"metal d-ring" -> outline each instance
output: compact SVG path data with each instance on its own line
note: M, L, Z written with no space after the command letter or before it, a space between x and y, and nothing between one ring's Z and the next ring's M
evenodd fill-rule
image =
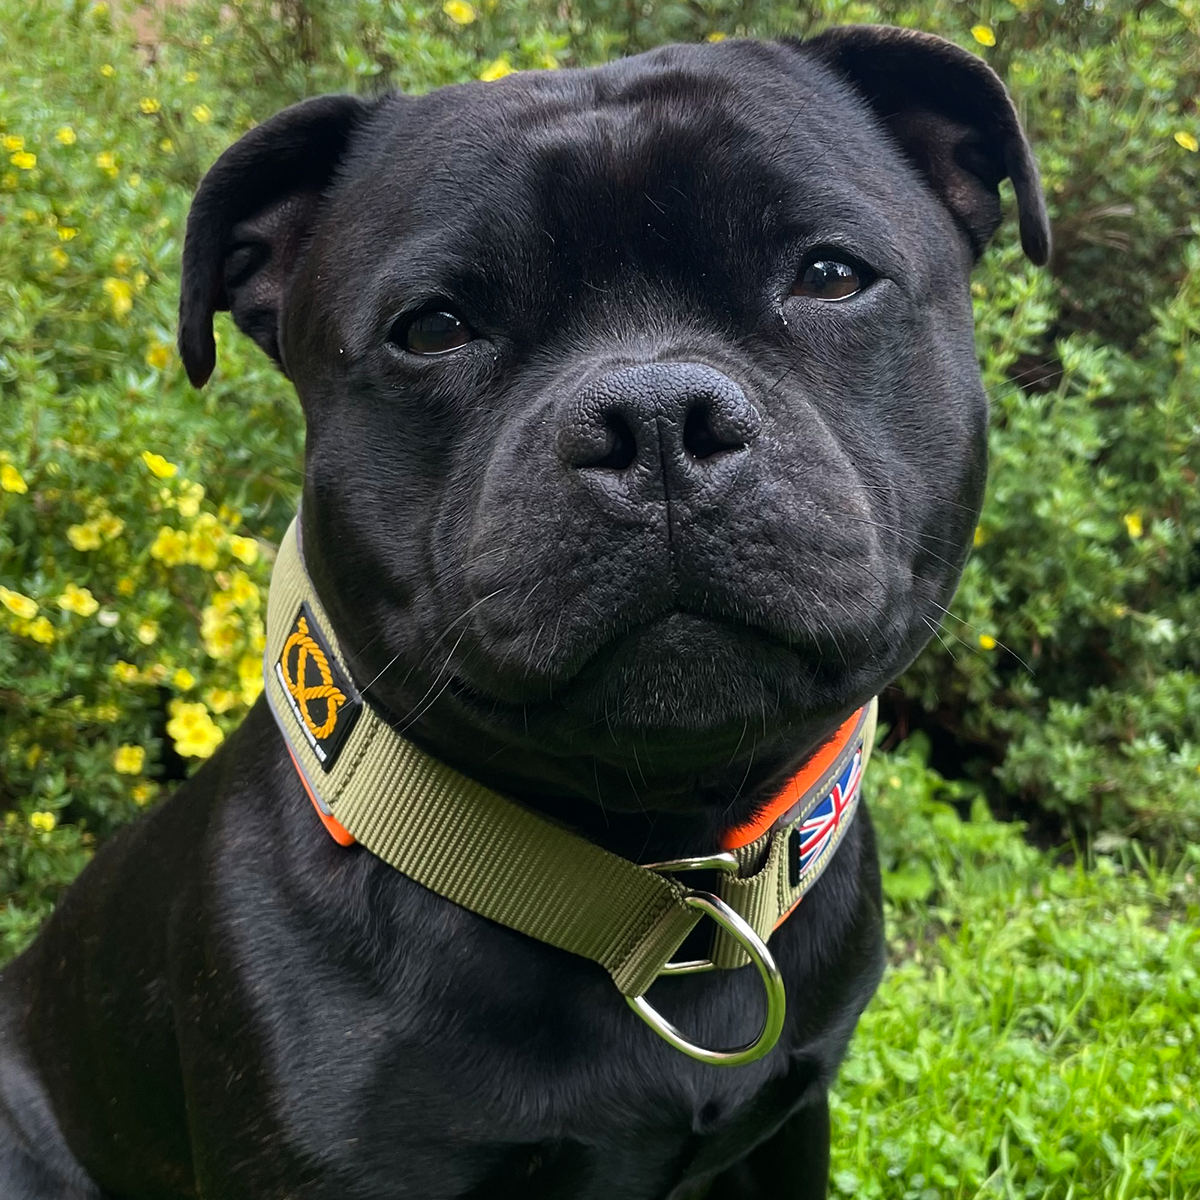
M675 1048L697 1060L711 1065L724 1066L744 1065L765 1056L775 1045L783 1028L786 1008L786 995L781 973L767 946L748 923L721 899L711 893L692 891L683 896L684 903L705 912L720 926L740 943L759 972L766 993L767 1011L763 1026L756 1038L744 1046L723 1050L706 1048L691 1042L650 1005L643 995L625 998L629 1004L656 1033Z

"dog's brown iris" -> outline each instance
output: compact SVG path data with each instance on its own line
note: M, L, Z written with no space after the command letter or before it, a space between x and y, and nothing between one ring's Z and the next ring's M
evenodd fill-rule
M819 258L806 264L801 270L791 294L826 300L839 300L847 298L862 290L868 281L863 269L849 262L831 258Z
M457 349L471 341L474 335L469 326L453 313L442 311L422 313L412 319L391 339L411 353L425 355L438 355Z

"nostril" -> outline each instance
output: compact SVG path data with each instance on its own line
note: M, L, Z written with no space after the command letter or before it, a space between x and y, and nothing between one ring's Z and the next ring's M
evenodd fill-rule
M743 449L747 443L736 430L729 428L718 430L714 425L712 409L706 404L695 404L689 411L685 419L683 434L683 448L694 460L705 460L723 452Z
M616 470L625 470L632 466L636 457L636 440L627 420L620 413L608 413L605 418L604 425L607 441L604 452L591 459L575 464L581 468L596 468Z

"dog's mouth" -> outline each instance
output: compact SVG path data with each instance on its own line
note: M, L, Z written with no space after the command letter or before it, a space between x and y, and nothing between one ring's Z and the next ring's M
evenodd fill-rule
M726 618L673 610L624 631L593 652L567 679L560 679L538 696L509 699L457 672L449 687L457 702L493 730L579 754L650 777L672 778L735 761L761 744L844 707L844 662L819 647L785 642L753 625Z

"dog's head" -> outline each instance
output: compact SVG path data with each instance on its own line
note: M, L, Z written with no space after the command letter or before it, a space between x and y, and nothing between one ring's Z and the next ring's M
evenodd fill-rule
M937 626L967 551L985 480L986 404L975 361L968 273L1000 221L998 183L1012 179L1026 253L1044 262L1049 236L1035 166L1004 86L980 60L935 37L887 28L850 27L801 43L672 46L595 69L531 73L409 97L325 97L294 106L246 134L207 174L191 210L185 250L180 346L190 378L200 386L214 369L213 312L225 308L293 380L309 421L303 515L306 564L367 698L415 740L455 765L513 793L591 796L614 808L727 805L739 789L748 801L776 783L841 720L907 666Z

